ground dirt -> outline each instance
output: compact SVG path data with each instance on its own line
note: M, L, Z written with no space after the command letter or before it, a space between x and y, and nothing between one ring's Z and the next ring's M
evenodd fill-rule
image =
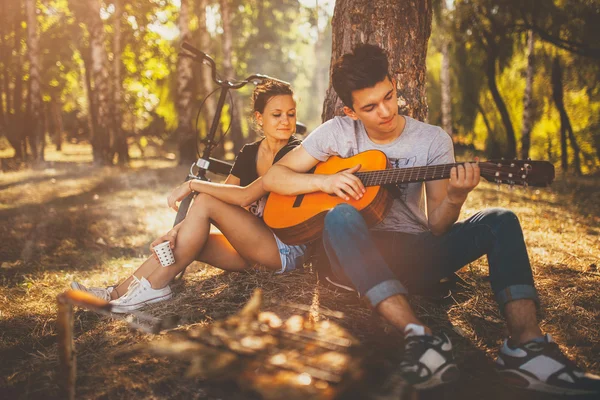
M0 399L59 398L56 317L56 295L68 288L72 279L93 286L111 285L130 274L149 253L148 244L170 228L175 214L165 206L168 191L185 177L187 168L177 167L173 161L159 159L133 162L131 168L92 168L84 148L68 145L61 156L52 156L45 167L0 174ZM463 217L485 207L508 207L520 216L542 305L540 316L542 329L552 335L566 354L592 373L600 374L600 271L600 179L560 177L550 189L498 189L495 185L482 183L469 198L463 209ZM286 316L307 305L317 311L317 318L335 320L357 337L367 353L372 372L362 391L343 398L366 398L392 372L400 357L401 336L377 317L354 296L319 284L311 266L302 271L278 276L268 272L226 273L196 262L188 270L184 279L172 285L176 296L170 301L146 308L153 316L180 315L180 329L221 319L238 311L257 286L263 289L267 309ZM78 357L77 398L90 399L251 399L256 397L233 386L185 378L186 363L143 354L120 355L136 344L155 340L154 336L131 331L125 322L78 309L75 314L75 334ZM493 362L497 350L507 331L493 298L487 278L487 260L481 259L465 267L459 274L467 282L442 301L413 298L416 310L432 327L446 331L455 345L462 376L458 384L432 393L419 394L419 398L452 399L539 399L552 398L503 387L494 375ZM342 311L344 318L335 318L322 310Z

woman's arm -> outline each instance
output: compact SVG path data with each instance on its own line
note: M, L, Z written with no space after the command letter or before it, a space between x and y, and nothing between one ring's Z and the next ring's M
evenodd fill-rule
M247 186L243 187L239 186L234 183L226 183L222 184L198 180L194 180L188 185L195 191L201 193L205 193L230 204L246 207L267 194L267 192L263 189L262 178L260 177ZM235 179L239 181L239 177Z
M192 190L201 193L205 193L227 203L244 207L249 205L263 196L267 194L262 185L262 178L259 178L246 187L241 187L233 184L240 179L231 175L227 179L224 184L210 182L199 180L191 180L184 183L174 189L168 198L168 203L169 207L177 211L178 209L177 203L186 197Z

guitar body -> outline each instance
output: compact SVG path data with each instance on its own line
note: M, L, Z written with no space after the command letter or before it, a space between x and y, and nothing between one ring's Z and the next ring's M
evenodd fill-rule
M292 245L306 243L317 238L321 235L324 224L325 215L338 204L347 203L351 205L361 213L369 227L382 221L392 205L393 198L389 192L381 186L366 187L366 192L360 200L351 199L347 202L337 196L321 192L317 192L294 196L288 196L271 193L268 198L263 216L265 222L284 243ZM333 174L350 168L361 163L360 172L382 170L386 169L388 165L387 158L384 153L377 150L370 150L346 159L335 156L330 157L326 162L319 163L316 167L314 174Z

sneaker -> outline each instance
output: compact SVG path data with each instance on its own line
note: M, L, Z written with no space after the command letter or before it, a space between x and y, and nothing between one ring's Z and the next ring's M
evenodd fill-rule
M452 355L452 345L449 338L444 334L425 335L425 327L415 324L408 324L405 329L405 346L404 359L400 365L401 374L406 381L417 389L428 389L455 381L459 378L460 373Z
M115 288L111 286L104 288L96 287L92 287L88 288L85 286L73 280L70 285L72 289L86 292L107 302L111 301L111 294Z
M542 341L531 341L516 347L511 347L506 339L499 352L496 368L506 384L532 390L557 394L585 394L600 393L600 377L585 372L579 368L561 352L558 346L552 339L550 335L546 334Z
M127 291L124 295L117 299L110 301L113 306L111 311L115 313L125 313L140 309L146 305L163 301L170 299L172 296L172 291L168 285L160 289L153 289L149 281L145 278L138 279L133 275L133 280L129 286Z

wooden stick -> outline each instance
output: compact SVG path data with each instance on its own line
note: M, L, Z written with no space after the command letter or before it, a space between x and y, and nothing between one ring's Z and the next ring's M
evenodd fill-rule
M62 392L62 397L71 400L75 400L76 366L76 355L74 350L73 331L73 307L66 295L63 293L57 296L58 310L57 320L58 342L58 347L60 367L60 375L62 379L59 379Z

